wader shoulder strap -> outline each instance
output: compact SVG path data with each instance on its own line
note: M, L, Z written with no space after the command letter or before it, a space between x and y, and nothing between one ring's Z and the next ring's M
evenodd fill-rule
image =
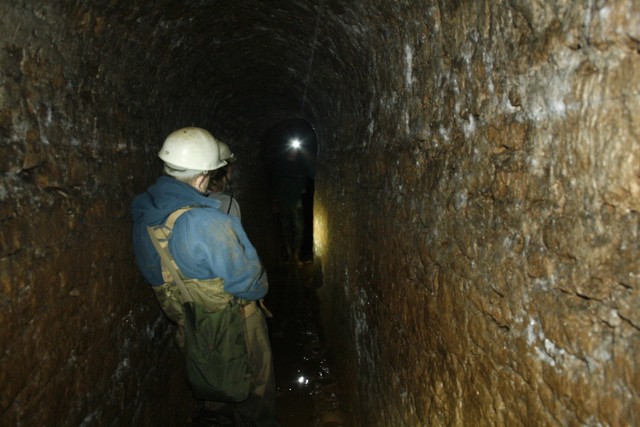
M152 242L162 261L163 270L167 269L171 277L177 285L182 297L183 302L193 302L193 299L184 284L182 275L175 261L169 252L168 247L169 239L174 225L179 216L192 208L186 207L174 211L168 218L164 225L160 225L153 227L147 225L147 230Z

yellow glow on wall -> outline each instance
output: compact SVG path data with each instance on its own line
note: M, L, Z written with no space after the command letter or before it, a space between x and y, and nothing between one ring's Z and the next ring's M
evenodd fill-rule
M321 257L325 255L328 245L328 227L326 210L320 201L316 199L314 202L314 228L313 232L314 240L314 252L315 256Z

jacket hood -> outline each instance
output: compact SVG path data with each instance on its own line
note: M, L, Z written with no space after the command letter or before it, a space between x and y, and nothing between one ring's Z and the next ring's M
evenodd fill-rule
M146 225L157 225L163 222L170 214L176 210L186 206L206 206L218 209L220 202L212 198L208 198L202 193L193 187L174 178L166 176L161 176L146 192L142 193L135 197L132 203L132 211L134 223L142 223Z

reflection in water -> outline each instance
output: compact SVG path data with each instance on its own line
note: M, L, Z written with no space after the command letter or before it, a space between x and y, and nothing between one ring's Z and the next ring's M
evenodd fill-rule
M320 331L319 304L314 287L314 263L308 262L299 267L294 265L284 264L269 273L270 290L267 302L275 317L270 320L270 327L276 376L278 417L282 427L348 427L347 421L341 411L339 385L329 366L330 361Z

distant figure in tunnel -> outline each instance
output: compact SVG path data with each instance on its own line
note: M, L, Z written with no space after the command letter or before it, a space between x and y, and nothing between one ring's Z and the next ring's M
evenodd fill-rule
M226 213L241 219L241 213L239 204L233 195L232 182L232 171L233 165L236 161L236 158L226 143L218 141L220 152L220 160L227 163L226 165L212 172L208 189L206 193L207 197L213 198L220 201L220 210Z
M200 298L239 298L245 319L245 338L252 372L250 395L245 401L234 403L200 401L205 413L221 425L252 426L278 426L275 416L275 385L271 349L265 317L255 301L264 297L268 290L267 277L256 251L236 217L226 214L219 209L220 201L205 196L212 173L226 165L220 160L218 141L205 129L191 127L177 130L167 137L158 155L164 161L164 174L145 192L135 197L132 203L133 224L133 240L136 264L147 282L151 285L165 314L178 325L176 339L179 347L184 345L184 315L175 283L163 270L161 260L147 232L147 226L166 225L168 217L181 208L192 207L176 219L168 243L169 252L183 275L196 283L194 287Z
M302 154L299 147L291 145L287 149L285 155L275 161L270 172L273 208L278 217L286 260L288 262L301 264L300 256L304 226L304 219L302 201L303 195L306 191L308 178L313 178L314 173L310 163Z

